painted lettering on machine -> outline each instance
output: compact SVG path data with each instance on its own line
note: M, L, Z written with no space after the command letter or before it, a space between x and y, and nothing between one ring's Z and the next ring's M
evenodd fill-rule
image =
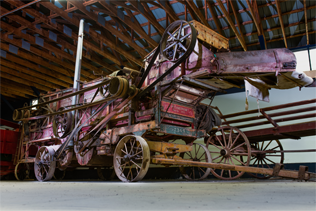
M195 116L194 109L187 107L175 104L171 104L169 108L169 110L168 108L169 104L169 102L163 101L161 103L162 107L162 111L166 111L168 109L168 114L169 113L177 114L180 115L194 118Z

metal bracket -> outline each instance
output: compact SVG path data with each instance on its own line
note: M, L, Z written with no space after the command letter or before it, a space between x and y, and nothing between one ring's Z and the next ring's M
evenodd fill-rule
M305 179L305 174L308 170L308 167L306 166L301 166L299 167L298 178L299 182L300 181L304 180L307 181L307 179Z
M273 168L273 172L272 176L274 177L278 177L280 170L284 169L284 165L282 164L276 163L274 167Z

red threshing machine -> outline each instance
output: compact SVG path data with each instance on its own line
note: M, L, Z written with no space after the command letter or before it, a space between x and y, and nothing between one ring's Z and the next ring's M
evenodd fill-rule
M150 164L179 165L182 173L187 179L202 179L207 177L213 169L223 169L231 171L260 173L266 175L276 175L294 178L308 179L311 174L304 171L296 172L281 170L277 164L275 170L249 167L251 156L248 156L252 149L246 135L238 129L230 127L218 128L224 134L220 137L214 133L213 128L222 124L221 119L210 106L201 104L204 99L212 100L217 92L225 92L225 89L243 86L245 82L259 98L265 99L268 95L268 89L273 88L286 89L298 86L303 87L313 83L313 79L304 74L295 72L296 59L293 53L287 49L272 49L261 51L237 52L229 52L227 39L197 22L175 21L167 27L159 45L144 59L144 68L140 70L124 68L105 77L84 83L80 81L80 62L83 38L83 21L81 21L78 42L74 87L64 90L43 95L37 105L26 106L14 111L13 118L23 122L22 132L18 156L18 165L22 163L34 164L34 170L37 180L46 181L52 178L56 169L64 170L68 167L84 166L97 167L101 171L101 167L112 167L120 181L140 181L146 174ZM228 162L212 162L213 158L207 146L193 142L203 137L211 144L218 148L222 147L219 154ZM35 145L38 149L36 157L30 157L28 149ZM239 153L239 158L235 161L230 155ZM174 143L173 140L182 140L183 144ZM189 166L197 168L184 168Z

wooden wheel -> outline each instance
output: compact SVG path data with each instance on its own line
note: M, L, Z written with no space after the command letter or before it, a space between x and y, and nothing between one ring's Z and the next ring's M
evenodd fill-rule
M188 152L185 152L182 157L189 160L201 162L207 162L211 163L211 155L207 148L208 147L203 146L205 145L194 143L192 147L192 151ZM210 174L211 170L211 168L196 167L188 167L186 168L182 166L180 169L181 174L187 179L190 180L200 180L204 179Z
M248 166L251 158L251 149L249 141L245 134L235 127L226 126L217 129L219 130L213 135L208 138L206 147L207 147L211 154L212 162L217 163L233 165L237 165ZM240 171L235 171L220 169L214 170L216 169L211 169L211 173L216 177L220 179L227 180L231 180L236 179L242 176L245 173Z
M279 140L272 140L268 141L265 141L259 142L252 144L252 153L253 157L252 157L249 165L253 167L272 168L275 164L276 163L280 163L281 165L284 161L284 152L274 152L277 151L283 151L283 149L282 145ZM261 179L267 179L273 176L269 175L249 173L247 173L250 175L256 178Z
M35 158L34 170L35 176L38 181L45 181L49 180L53 177L55 170L56 165L56 161L54 161L54 157L53 157L55 152L53 148L51 147L42 146L38 151Z
M15 178L19 181L21 181L27 178L29 178L30 170L29 164L27 163L19 163L15 166L15 170L14 172Z
M145 139L139 136L128 135L121 139L116 147L113 160L114 164L114 169L117 176L121 181L126 182L135 182L141 180L146 174L148 170L150 162L150 151L147 143Z

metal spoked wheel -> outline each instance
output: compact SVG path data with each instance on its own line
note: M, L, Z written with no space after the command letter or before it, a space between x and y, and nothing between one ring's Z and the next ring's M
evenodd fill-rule
M64 179L66 175L66 171L64 170L60 170L59 168L55 168L55 171L53 177L55 180L63 180Z
M200 144L194 143L192 147L192 151L188 152L186 152L182 155L183 159L188 159L193 161L202 162L206 162L211 163L211 155L207 148L204 145ZM200 180L204 179L210 174L211 170L211 168L196 167L190 167L186 168L184 167L180 167L180 171L181 173L186 179L191 180Z
M279 151L283 151L283 149L282 145L279 140L271 140L269 141L265 141L259 142L252 144L252 155L254 155L251 159L250 163L249 165L253 167L272 168L273 168L276 163L278 163L283 164L284 160L284 152L277 152ZM250 175L256 178L261 179L267 179L273 177L270 175L247 173Z
M182 20L178 20L170 24L166 29L162 37L160 45L161 45L160 52L161 55L168 60L172 62L175 62L182 58L186 58L193 50L195 46L197 34L195 29L191 24L187 22Z
M146 174L148 170L150 162L150 151L147 143L145 139L139 136L128 135L121 139L116 147L113 160L115 172L117 176L121 181L126 182L133 182L140 181Z
M248 166L251 158L251 149L249 141L245 134L238 129L234 127L227 126L219 128L215 135L210 137L207 142L207 147L211 154L212 160L213 163L217 163L233 165L237 165ZM242 176L245 173L240 171L223 170L225 169L217 170L211 169L211 173L216 177L220 179L227 180L231 180L236 179Z
M71 112L67 112L67 113L58 114L54 116L53 123L53 132L55 136L56 137L61 138L65 138L71 131L73 120L72 116L73 117ZM64 110L64 108L61 108L57 110L60 111Z
M14 173L15 177L18 181L23 181L25 179L29 178L30 171L30 167L28 163L17 163L16 167L15 165L15 169Z
M43 146L38 151L35 158L34 170L35 176L38 181L45 181L49 180L53 177L55 170L56 165L56 161L54 161L54 154L55 152L53 148L49 147Z

